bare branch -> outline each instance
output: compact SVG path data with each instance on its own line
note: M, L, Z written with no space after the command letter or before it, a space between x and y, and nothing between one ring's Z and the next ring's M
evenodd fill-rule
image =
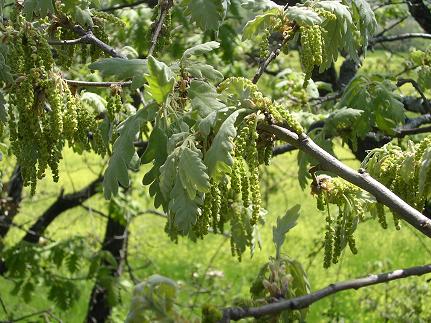
M297 147L317 160L323 170L329 171L337 175L361 188L375 196L377 200L385 205L393 211L403 219L425 235L431 238L431 220L405 202L390 190L386 187L363 171L359 172L355 171L341 162L316 144L309 137L304 134L299 135L285 128L274 125L262 125L260 129L275 135L279 139L287 142Z
M371 275L361 278L349 280L328 285L327 287L309 294L288 300L284 300L259 307L249 308L234 307L225 309L223 318L220 322L229 322L232 320L239 320L243 318L250 317L256 318L268 315L279 313L286 310L303 309L320 300L333 294L343 291L352 289L356 290L368 286L379 284L412 276L420 276L431 272L431 264L419 266L396 270L395 271Z

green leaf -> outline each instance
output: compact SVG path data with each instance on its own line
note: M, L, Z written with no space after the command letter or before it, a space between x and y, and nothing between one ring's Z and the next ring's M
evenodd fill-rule
M306 7L298 6L294 6L292 7L288 7L285 13L285 14L289 19L294 21L298 24L302 26L309 26L317 24L321 24L322 20L318 14L311 9Z
M276 247L276 258L279 259L280 255L281 248L285 240L285 236L287 232L293 228L296 224L296 222L300 214L300 205L297 204L286 212L286 214L281 218L277 217L277 225L273 229L273 241Z
M201 55L209 52L220 47L220 43L219 43L215 41L211 41L201 44L199 44L186 50L183 54L182 58L180 59L183 61L189 58L193 55Z
M205 117L215 110L218 110L226 106L219 100L220 96L212 85L202 81L193 80L190 85L189 89L188 94L191 100L192 109L197 110L202 117Z
M178 150L176 150L168 156L164 164L160 167L159 186L162 193L166 200L169 200L170 193L174 185L177 174L178 156Z
M233 140L236 136L237 132L235 126L236 119L243 110L237 110L230 115L222 124L214 139L210 148L205 155L204 161L208 169L208 173L217 183L225 173L229 173L233 164L233 158L231 154L233 149Z
M110 199L113 196L117 195L119 186L119 184L125 187L129 186L128 168L133 158L136 153L134 145L135 138L140 129L141 124L145 119L147 113L144 108L125 120L119 132L119 136L114 143L110 160L107 168L105 172L103 184L104 190L104 195L106 199Z
M283 11L279 8L273 8L265 12L264 14L256 16L255 18L247 22L243 30L242 40L252 39L255 38L257 34L258 34L265 29L270 25L274 17L282 15Z
M0 90L0 121L4 123L4 125L7 121L7 112L5 106L6 102L3 94Z
M204 63L196 62L194 62L184 69L189 73L190 73L192 77L199 79L206 79L210 81L219 82L221 82L224 78L223 74L217 70L212 66Z
M175 214L175 223L181 233L186 234L190 231L193 224L195 224L198 215L200 202L198 198L191 199L182 184L179 176L177 176L175 183L170 195L169 209Z
M32 20L34 16L41 18L42 18L55 11L52 0L25 0L24 2L23 13L27 20Z
M115 76L117 80L131 79L136 75L146 73L147 71L147 59L134 59L112 58L106 58L95 62L89 65L89 68L93 70L99 70L103 76Z
M365 0L352 0L351 2L353 9L353 18L359 25L360 34L362 39L362 47L365 54L368 45L368 41L374 34L377 29L377 23L374 12L371 7L369 3Z
M421 163L419 171L419 194L422 196L428 197L431 191L430 182L431 184L431 148L427 148L424 153L421 160Z
M169 95L172 91L174 87L175 81L174 77L172 72L168 66L162 62L157 61L153 56L149 56L147 65L148 69L148 74L144 75L149 85L145 85L146 89L157 103L161 105L165 103Z
M206 172L207 169L205 165L202 160L202 153L196 147L192 146L191 148L187 147L183 148L180 155L178 169L178 174L180 178L182 183L188 194L190 199L192 200L196 197L197 191L205 193L210 189L209 177Z
M13 80L12 76L10 72L11 70L9 66L6 63L5 56L4 58L3 53L0 52L0 82L4 82L7 84L12 82Z
M188 9L191 15L192 20L204 31L209 30L218 30L222 23L226 14L226 0L189 0Z
M337 110L329 115L325 120L324 128L323 129L329 137L338 135L342 133L342 131L350 131L353 125L357 123L357 120L361 117L364 112L365 111L351 108L344 107L338 110Z
M167 150L168 140L166 135L164 131L158 127L153 129L153 130L150 136L147 148L140 161L144 164L148 163L153 162L153 166L144 176L143 181L142 181L144 185L150 185L149 190L150 196L154 196L154 204L156 208L162 205L166 211L168 198L167 200L160 189L159 175L160 177L160 167L164 164L166 160L168 155Z

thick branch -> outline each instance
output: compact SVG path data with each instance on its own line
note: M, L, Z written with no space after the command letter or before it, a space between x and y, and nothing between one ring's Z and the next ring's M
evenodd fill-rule
M18 214L19 206L21 202L22 198L23 184L23 180L21 174L21 168L17 165L14 170L9 182L7 185L7 196L5 200L1 201L0 208L0 239L6 236L13 222L14 217Z
M31 227L28 233L24 236L23 241L33 243L37 243L40 237L44 232L47 227L57 218L57 216L69 209L73 208L80 205L85 201L96 194L98 191L99 184L103 181L103 177L99 177L88 185L79 191L72 193L64 195L61 193L57 199L40 217Z
M379 284L412 276L420 276L431 272L431 264L422 266L418 266L405 269L401 269L390 272L366 276L366 277L336 283L328 285L327 287L304 296L265 305L260 307L250 308L242 308L238 307L225 309L223 318L221 322L230 322L230 320L239 320L248 317L253 317L257 318L262 316L275 314L286 310L301 309L305 308L318 301L333 294L343 291L352 289L356 290L368 286Z
M419 24L427 33L431 33L431 11L428 7L423 0L408 0L407 3L410 12L413 17Z
M390 190L373 178L364 172L357 172L345 165L333 156L320 147L304 134L299 136L295 133L282 127L274 125L262 125L261 129L277 136L278 139L285 141L297 147L308 154L319 162L322 170L329 171L337 175L361 188L375 196L377 200L385 205L410 224L425 235L431 238L431 220L405 202Z

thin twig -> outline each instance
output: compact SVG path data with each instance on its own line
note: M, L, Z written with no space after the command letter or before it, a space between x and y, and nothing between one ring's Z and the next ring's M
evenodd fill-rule
M379 37L386 33L387 32L391 30L400 24L408 18L410 17L409 15L401 18L392 24L385 28L379 33L376 35L375 36L375 37Z
M67 45L86 44L90 44L90 43L88 35L85 35L81 37L76 39L66 40L57 40L53 39L48 41L49 44L54 46L61 45Z
M419 85L415 80L411 79L399 79L397 82L397 86L400 87L404 85L405 84L410 83L415 89L418 92L422 99L426 109L427 109L427 111L431 113L431 107L427 99Z
M106 12L110 12L122 9L133 8L142 4L146 4L150 7L153 7L157 5L158 1L156 0L140 0L142 1L137 1L133 3L127 4L123 4L110 7L102 9L99 11Z
M80 87L110 87L114 86L125 87L131 86L132 82L133 81L113 82L96 82L86 81L72 80L64 79L65 82L70 85Z
M225 309L223 318L220 322L229 322L232 320L238 320L249 317L259 318L263 316L276 314L286 310L301 309L309 307L312 304L333 294L343 291L352 289L356 290L368 286L379 284L412 276L420 276L431 272L431 264L427 264L427 265L412 267L379 274L371 275L361 278L349 280L328 285L327 287L309 294L288 300L284 300L259 307L246 308L240 307L234 307Z
M173 5L173 1L171 0L162 0L160 4L160 15L156 23L156 27L152 36L150 50L149 48L148 56L153 55L155 49L157 44L158 39L160 35L163 25L163 24L170 9Z

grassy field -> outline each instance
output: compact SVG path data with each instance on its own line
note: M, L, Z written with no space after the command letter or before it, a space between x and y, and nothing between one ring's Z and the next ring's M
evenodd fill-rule
M414 232L405 224L399 232L391 225L386 231L381 228L375 219L361 224L355 234L359 253L355 257L348 249L342 256L341 262L327 270L322 268L323 256L322 252L315 253L319 248L324 235L324 215L315 208L315 201L308 189L302 192L296 177L297 169L296 152L274 158L263 177L262 186L268 188L270 193L265 198L268 214L265 226L261 228L262 250L257 249L253 257L245 254L241 263L231 257L229 241L221 236L209 235L205 240L194 243L186 239L181 239L178 244L172 243L164 232L165 219L147 214L133 219L130 229L129 259L137 277L142 280L153 274L160 274L176 280L180 287L178 306L183 314L192 321L199 312L199 305L209 302L225 306L236 297L247 297L249 288L260 267L275 253L272 243L272 228L278 216L282 216L287 209L297 203L301 203L301 215L295 228L289 232L283 249L283 253L301 262L306 269L313 290L321 288L332 282L381 271L427 263L430 255L431 243ZM393 282L388 286L379 286L357 291L347 291L326 299L311 306L308 321L313 322L341 321L350 322L383 322L383 309L372 302L393 297L403 297L403 287L406 283ZM39 194L34 198L29 197L27 190L20 213L15 220L28 227L55 199L62 186L67 193L84 186L99 173L103 166L103 162L91 155L78 156L67 150L61 166L63 171L60 183L54 185L49 177L40 183L38 190ZM61 215L50 227L47 234L55 240L83 234L97 250L97 241L103 238L105 220L94 213L79 207ZM44 286L37 286L30 303L24 304L21 298L9 294L14 284L0 277L0 294L9 312L14 312L19 316L53 307L52 303L46 299ZM81 296L74 306L65 313L54 307L55 314L66 322L82 322L86 314L88 298L93 282L77 281L81 290ZM122 302L114 310L112 321L121 322L126 316L132 290L130 279L126 272L122 278ZM137 174L133 192L134 200L141 210L152 209L152 203L147 197L147 189L139 184L142 174ZM336 154L353 168L359 168L359 163L353 160L350 152L339 145ZM87 201L85 205L96 210L106 211L106 203L100 195ZM6 246L12 245L22 237L24 231L14 228L7 237ZM411 286L422 286L428 277L406 279ZM0 320L7 318L0 307ZM377 54L375 59L378 63L383 58ZM412 314L410 322L418 321ZM398 63L403 60L397 56Z

